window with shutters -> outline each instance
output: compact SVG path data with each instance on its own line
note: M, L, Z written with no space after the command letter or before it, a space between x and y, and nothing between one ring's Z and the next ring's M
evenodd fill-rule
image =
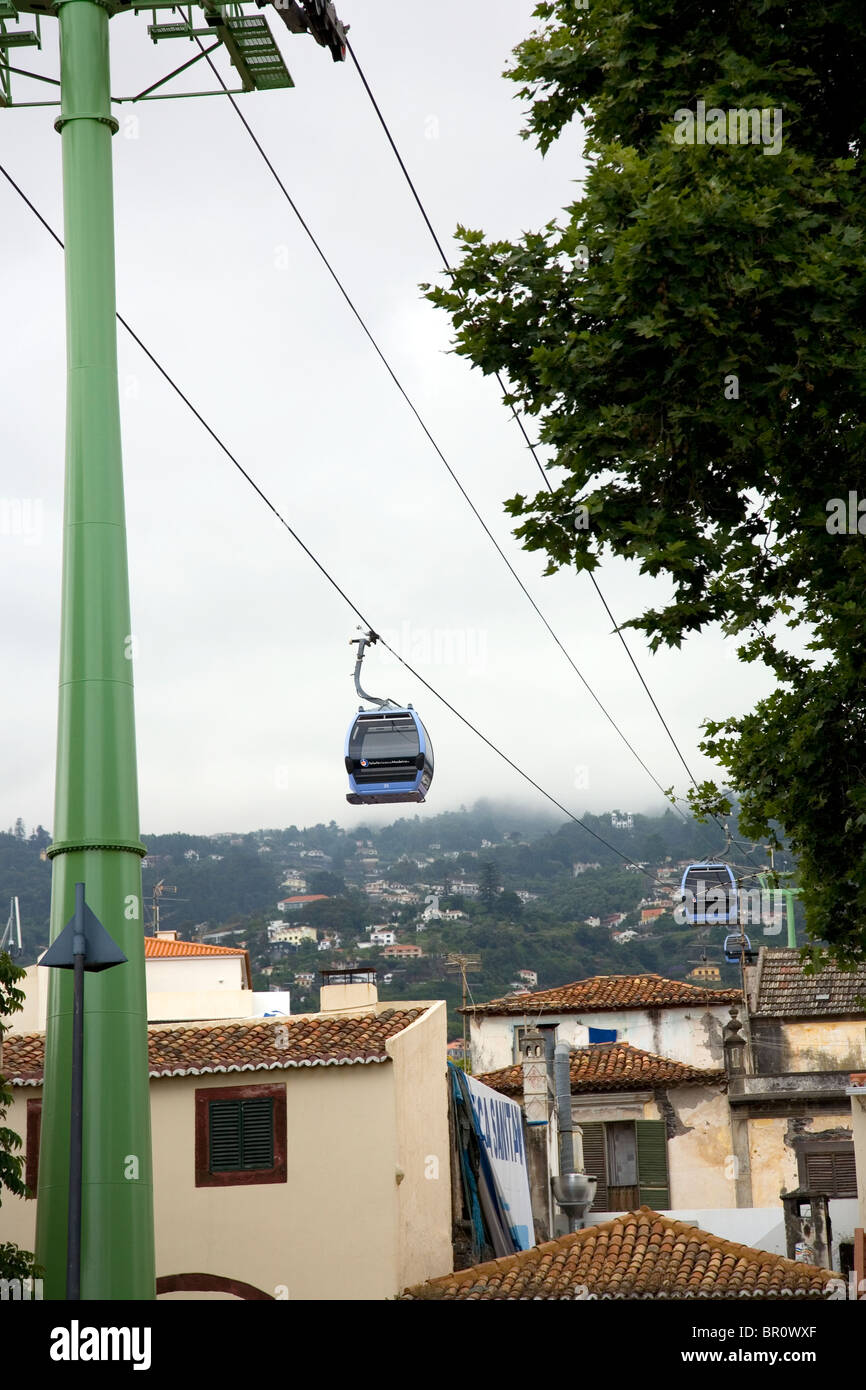
M587 1175L597 1177L597 1188L591 1211L607 1211L611 1209L608 1204L607 1171L605 1136L605 1126L601 1123L580 1121L583 1137L583 1149L584 1171Z
M612 1210L631 1209L638 1205L638 1177L635 1123L631 1121L609 1122L605 1125L607 1150L608 1200Z
M645 1205L657 1210L670 1210L670 1197L667 1158L667 1136L664 1122L659 1120L592 1122L579 1120L583 1135L584 1172L598 1180L592 1211L622 1211Z
M854 1147L852 1140L806 1142L798 1147L798 1172L799 1184L802 1189L838 1198L857 1197L857 1190Z
M196 1186L220 1186L286 1182L286 1089L284 1084L200 1089L195 1092L195 1158Z

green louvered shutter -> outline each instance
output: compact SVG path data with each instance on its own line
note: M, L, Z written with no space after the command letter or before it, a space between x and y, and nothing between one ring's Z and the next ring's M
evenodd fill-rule
M273 1113L274 1103L272 1097L242 1101L243 1159L243 1170L274 1168L274 1134Z
M209 1166L211 1172L238 1171L241 1167L241 1158L242 1152L240 1104L236 1101L214 1101L209 1103Z
M667 1146L666 1125L662 1120L640 1120L635 1122L637 1145L639 1196L641 1205L646 1205L657 1211L670 1209L670 1197L666 1150Z
M597 1177L598 1181L595 1197L591 1211L608 1211L606 1150L604 1124L596 1122L579 1122L583 1135L584 1170L587 1175Z
M209 1105L209 1166L212 1173L266 1169L274 1167L273 1098L262 1099L213 1101Z

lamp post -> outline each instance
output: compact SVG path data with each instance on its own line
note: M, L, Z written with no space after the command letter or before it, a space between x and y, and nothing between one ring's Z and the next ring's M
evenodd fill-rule
M41 959L43 967L73 970L73 992L69 1172L66 1277L66 1300L75 1302L81 1298L81 1246L83 1191L84 1042L84 973L95 973L129 962L86 904L84 883L76 883L75 888L75 914Z

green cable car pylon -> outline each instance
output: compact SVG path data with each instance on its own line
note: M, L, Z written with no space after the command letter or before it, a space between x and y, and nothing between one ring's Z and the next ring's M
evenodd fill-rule
M155 1298L155 1261L141 864L130 623L117 362L113 193L111 140L118 127L110 94L109 20L134 8L118 0L0 0L0 107L61 106L55 125L62 139L67 312L67 427L59 709L52 877L51 942L76 913L76 885L86 884L88 909L103 924L124 962L104 971L89 970L83 984L83 1061L81 1069L81 1174L80 1243L80 1299L143 1300ZM36 1253L48 1299L64 1299L68 1256L73 1029L73 972L63 969L50 972L38 1188ZM223 45L246 91L293 85L264 17L202 0L203 28L194 28L192 8L151 0L147 11L177 10L181 21L148 26L151 40L185 39L198 45L197 55L128 101L158 99L155 91ZM60 101L15 101L15 81L52 81L13 64L16 49L42 47L44 16L57 16L60 35ZM345 56L345 31L328 0L279 0L275 7L292 33L308 32L338 60ZM202 33L215 40L207 49L199 42Z

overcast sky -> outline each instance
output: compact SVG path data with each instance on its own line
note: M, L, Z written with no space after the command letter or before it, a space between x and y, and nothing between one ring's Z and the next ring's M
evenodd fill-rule
M218 98L121 106L114 145L119 309L359 608L450 702L573 812L658 807L659 793L588 696L479 526L344 303L228 102ZM348 808L342 743L357 702L351 679L356 618L121 329L120 363L142 823L144 832L243 830L323 820L390 822L398 808ZM244 113L461 481L569 652L661 783L684 791L684 772L585 575L542 576L544 557L521 552L501 502L541 481L494 383L449 351L449 320L421 299L418 283L436 278L439 260L351 62L337 64L307 36L294 36L267 10L296 88L241 97ZM519 135L523 117L515 85L501 77L512 47L531 30L531 0L442 0L435 6L398 0L340 0L355 50L446 249L458 222L506 238L558 216L583 173L581 128L572 126L545 159ZM3 693L1 822L53 823L65 390L62 254L17 196L0 178L0 246L3 274L0 398L0 498L25 504L26 534L0 534ZM766 673L739 665L718 635L704 634L678 652L650 656L637 634L627 639L696 776L714 771L696 750L702 719L745 710L771 686ZM425 814L469 804L481 795L543 799L378 647L365 664L366 689L417 705L434 741L437 771ZM51 109L0 110L0 159L50 222L61 232L60 144ZM138 92L192 53L185 44L150 44L144 14L111 21L114 92ZM597 574L613 613L623 619L660 600L667 588L614 561ZM57 75L57 22L47 19L33 69ZM18 99L43 98L48 88L19 85ZM178 89L204 86L201 66Z

